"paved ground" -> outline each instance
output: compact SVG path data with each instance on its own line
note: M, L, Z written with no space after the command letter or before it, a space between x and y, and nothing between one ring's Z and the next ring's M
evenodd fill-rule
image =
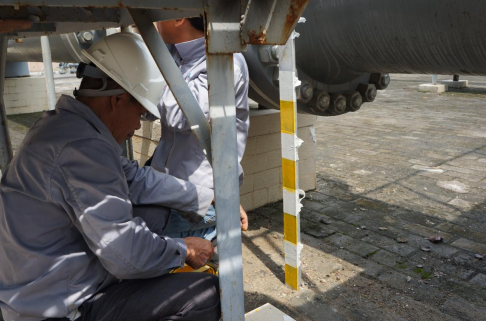
M246 309L251 309L268 301L300 320L486 320L486 260L475 259L476 254L486 254L486 78L470 77L472 88L439 95L417 92L418 84L431 81L428 76L408 75L392 75L392 82L388 90L380 92L375 103L365 105L359 112L331 118L320 118L317 125L318 190L308 194L302 214L303 266L303 290L297 293L284 286L281 204L271 204L250 213L251 230L244 235ZM426 239L432 236L442 236L443 243L433 244Z
M367 104L358 112L337 117L319 119L317 127L318 190L308 194L302 214L303 266L303 288L297 293L284 285L283 262L282 203L275 203L250 212L250 230L243 235L245 300L247 312L268 301L298 320L385 320L390 321L413 320L486 320L486 260L475 259L476 254L486 254L486 77L469 77L472 88L439 95L417 92L418 84L430 81L428 76L408 75L392 75L392 82L388 90L380 92L375 103ZM9 117L13 131L18 131L17 139L36 116ZM426 239L437 234L445 240L435 245Z

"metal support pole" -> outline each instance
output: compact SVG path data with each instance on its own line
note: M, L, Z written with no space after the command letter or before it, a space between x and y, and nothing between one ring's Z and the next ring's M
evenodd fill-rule
M432 85L437 85L437 75L435 74L433 75L432 76Z
M49 110L54 110L56 103L56 96L55 92L54 79L52 65L51 53L49 41L47 36L40 36L41 40L42 54L44 66L46 86L47 91L48 103Z
M6 59L8 42L8 37L4 36L0 38L0 168L2 173L13 157L13 153L11 145L10 137L9 133L5 107L3 96L4 96L5 82Z
M185 115L186 120L189 124L209 162L211 163L211 130L207 119L189 88L168 49L162 39L153 23L148 11L139 9L129 9L130 14L161 72L179 106ZM234 92L233 88L230 92Z
M298 148L302 141L296 136L297 126L297 109L296 92L295 87L301 85L296 76L295 43L294 38L299 35L294 31L288 40L286 45L280 50L279 61L279 74L281 126L282 164L283 201L284 219L285 264L285 282L292 288L298 290L301 282L301 262L300 258L302 247L300 233L300 212L301 206L299 196L298 163Z
M221 296L222 320L227 321L244 320L244 304L241 232L239 209L240 204L239 191L237 143L236 120L236 113L234 89L234 77L233 54L207 54L207 65L210 111L212 130L211 140L212 144L212 160L217 220L217 236L219 260L219 277Z

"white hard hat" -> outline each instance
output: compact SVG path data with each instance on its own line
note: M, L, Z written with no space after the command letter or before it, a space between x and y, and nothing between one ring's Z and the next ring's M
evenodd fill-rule
M135 99L143 105L146 110L158 118L161 118L157 105L163 92L163 89L166 84L162 75L147 47L142 39L140 35L132 33L116 33L101 39L87 50L82 50L83 54L100 69L132 95Z

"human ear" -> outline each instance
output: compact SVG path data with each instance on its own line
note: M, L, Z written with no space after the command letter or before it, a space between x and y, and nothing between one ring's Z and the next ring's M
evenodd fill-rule
M182 19L176 19L174 25L175 27L179 27L183 25L187 20L184 18L180 18Z
M122 105L124 100L123 98L123 94L119 95L113 96L110 97L110 112L114 112Z

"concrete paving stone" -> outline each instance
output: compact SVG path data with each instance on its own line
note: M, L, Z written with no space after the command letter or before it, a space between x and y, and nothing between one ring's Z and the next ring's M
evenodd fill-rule
M349 245L354 242L354 239L348 236L337 233L335 234L330 236L324 239L326 242L334 245L340 247L345 247Z
M459 239L455 241L450 245L482 255L486 255L486 245L484 244L479 243L463 238L459 238Z
M318 223L302 222L301 223L301 230L302 232L312 236L320 239L325 238L334 234L336 231L335 229L327 227L323 225Z
M419 235L425 238L427 238L435 235L439 235L444 238L444 243L449 243L454 239L453 235L435 228L414 223L409 223L405 225L404 224L403 228L407 229L409 232L414 234ZM409 218L406 219L409 220Z
M404 243L399 243L394 239L371 232L370 231L369 235L361 239L361 240L377 246L399 255L400 256L407 256L417 250L417 248L412 247Z
M452 297L442 304L439 308L443 312L448 314L461 320L467 321L471 321L486 320L486 309L477 306L463 299L456 297Z
M486 274L479 273L470 280L471 283L478 285L481 287L486 289Z
M486 297L486 290L483 288L470 282L465 281L449 277L439 279L440 283L438 287L441 291L461 298L473 304L478 307L486 308L486 300L484 300Z
M287 303L296 307L302 313L314 320L319 320L324 315L326 316L326 320L333 321L343 321L347 320L340 311L339 311L326 301L317 298L316 294L307 293L303 293L299 295L291 298Z
M449 276L453 276L463 280L466 280L476 272L476 270L471 268L465 267L462 265L454 262L453 258L449 259L434 256L433 253L425 255L421 251L416 253L407 259L406 264L408 269L414 270L418 265L422 265L426 269L430 270L443 272Z
M409 296L415 300L431 306L437 305L443 302L447 295L436 288L424 283L419 277L414 278L409 282L407 282L407 275L389 269L384 271L378 276L378 280L399 291Z
M338 230L341 234L349 236L355 239L360 239L365 236L368 235L368 230L364 229L361 229L359 226L350 224L342 221L337 221L332 222L331 226L335 229Z
M482 243L486 243L486 234L482 232L478 232L466 227L457 225L449 222L445 222L436 226L437 229L440 230L448 232L453 234L471 239L474 241Z
M336 251L332 252L332 255L339 258L360 268L362 271L361 273L368 276L375 277L381 273L384 268L383 265L377 263L371 260L365 258L361 256L355 254L351 252L346 249L339 249Z
M302 205L303 203L305 209L308 209L312 211L318 212L321 210L326 208L326 205L318 202L313 201L306 199L305 198L302 202Z
M360 255L366 258L372 256L377 253L380 249L379 248L375 246L359 240L357 240L346 246L346 249L352 252Z
M389 267L395 268L398 263L404 261L403 257L394 253L381 249L382 250L380 250L373 254L368 256L369 259L373 261Z

